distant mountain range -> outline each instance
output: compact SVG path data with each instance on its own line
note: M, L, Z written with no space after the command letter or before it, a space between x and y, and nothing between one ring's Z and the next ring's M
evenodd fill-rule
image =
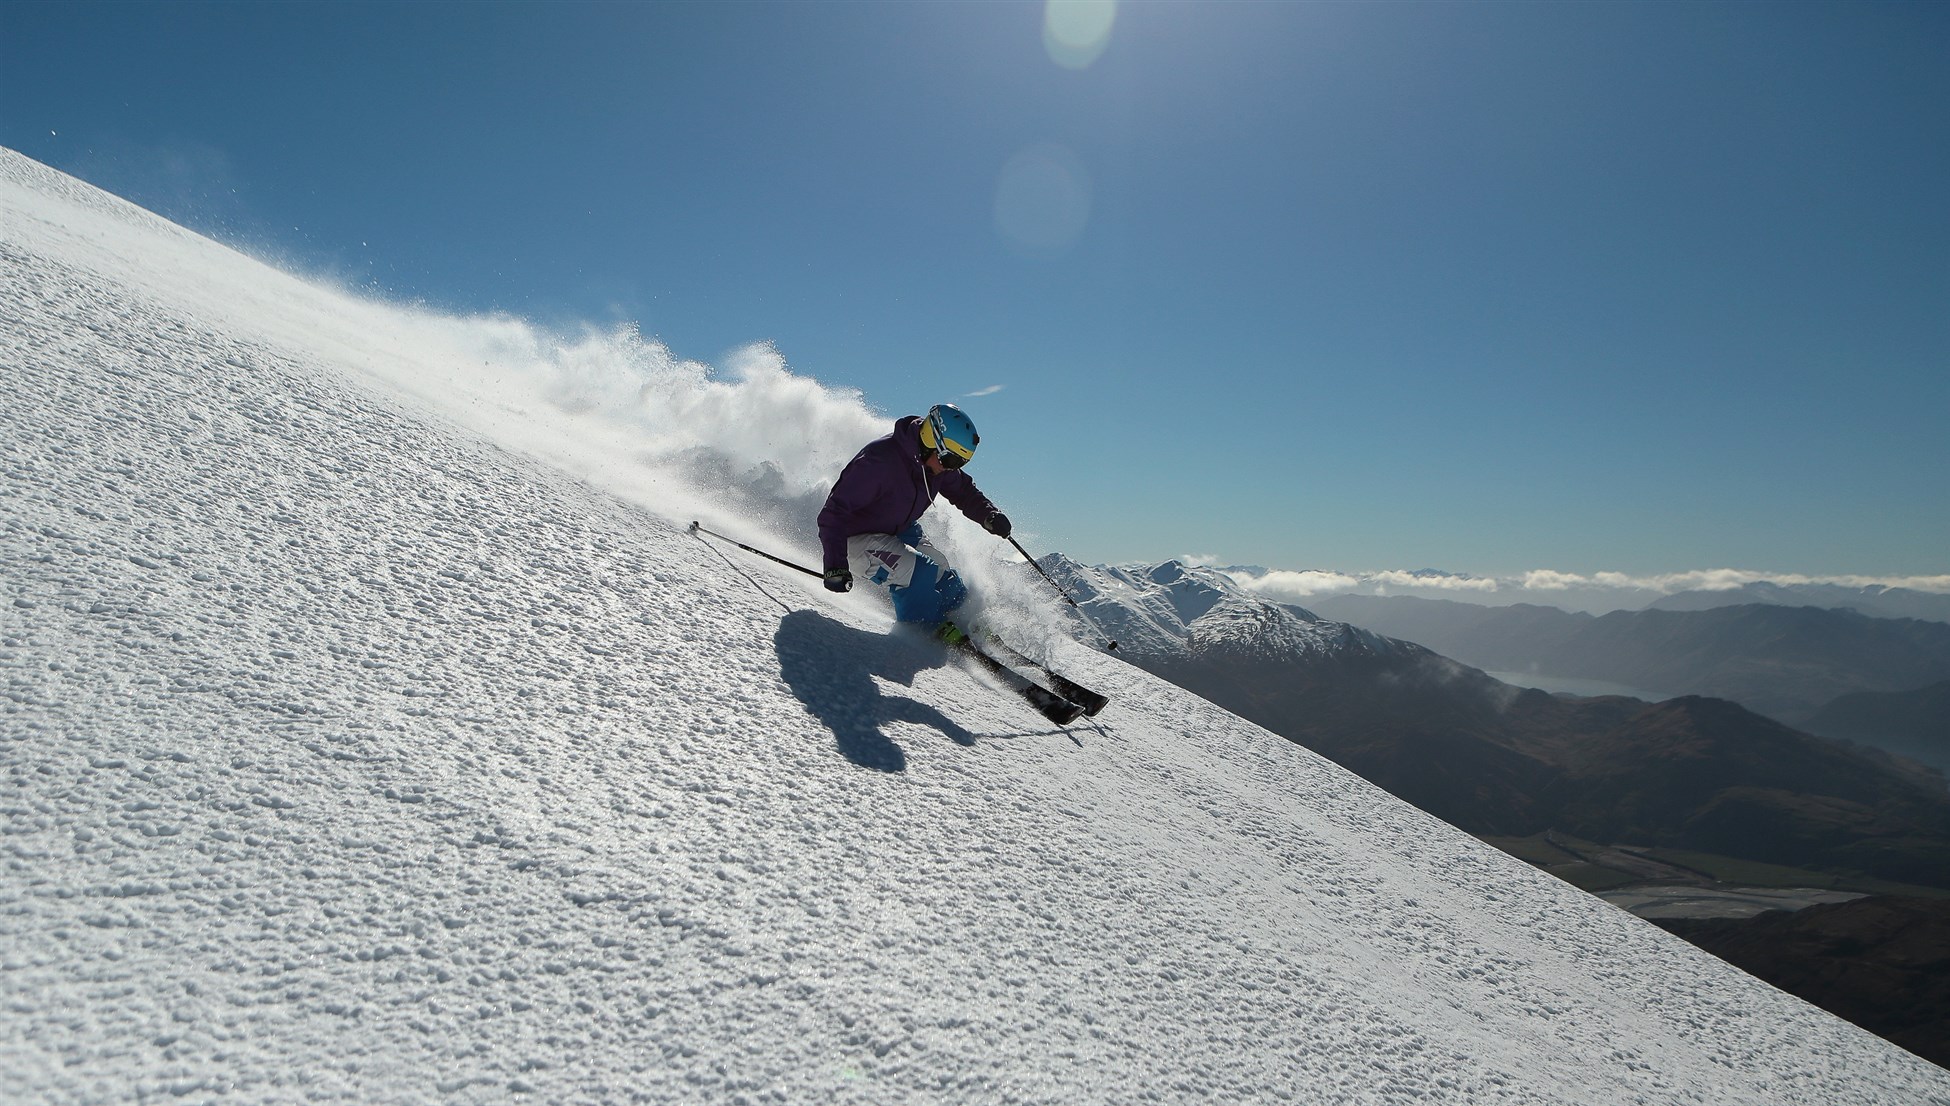
M1650 603L1645 611L1711 611L1717 607L1744 607L1750 603L1762 603L1771 607L1824 607L1830 611L1853 611L1875 618L1922 618L1928 622L1950 622L1950 596L1927 591L1914 591L1908 587L1844 587L1838 583L1772 583L1758 581L1715 591L1679 591Z
M1315 609L1330 598L1349 596L1404 597L1450 600L1490 607L1528 603L1596 614L1639 609L1698 610L1753 604L1849 609L1878 618L1914 618L1950 623L1950 594L1878 584L1748 582L1734 586L1697 586L1677 591L1670 590L1683 583L1715 577L1715 573L1689 574L1683 578L1636 580L1613 574L1590 576L1550 572L1500 577L1446 572L1432 569L1356 573L1274 570L1254 565L1232 565L1219 568L1244 586L1275 601L1295 601Z
M1841 696L1816 712L1806 722L1805 729L1822 736L1874 745L1950 773L1950 680L1912 691L1880 694L1863 692Z
M1662 597L1646 606L1647 610L1696 611L1752 604L1795 607L1807 606L1855 611L1872 617L1890 619L1914 619L1950 623L1950 595L1884 586L1851 587L1829 584L1779 584L1768 582L1752 582L1733 589L1684 591Z
M1389 636L1411 640L1470 665L1493 671L1610 681L1669 695L1694 694L1730 699L1783 721L1801 725L1836 697L1860 692L1901 692L1950 678L1950 624L1912 619L1875 618L1850 610L1756 604L1700 610L1617 611L1600 616L1526 604L1495 608L1444 600L1348 595L1319 600L1312 609Z
M1909 762L1802 733L1725 700L1689 696L1654 705L1623 697L1572 699L1512 687L1421 645L1257 597L1219 571L1170 562L1147 568L1089 568L1053 555L1043 561L1131 662L1341 763L1388 790L1473 834L1523 836L1555 828L1587 840L1685 848L1801 867L1870 873L1907 882L1950 886L1950 800L1941 778Z

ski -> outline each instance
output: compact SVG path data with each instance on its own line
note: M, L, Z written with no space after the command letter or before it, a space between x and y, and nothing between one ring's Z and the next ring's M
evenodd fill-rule
M996 654L998 660L1015 668L1031 668L1042 674L1056 694L1081 706L1087 716L1096 717L1110 702L1106 696L1088 689L1014 649L991 632L981 629L983 647Z
M938 639L968 656L1022 698L1046 718L1057 725L1067 725L1084 715L1086 707L1040 685L972 642L965 633L951 623L944 623L942 631L937 634Z

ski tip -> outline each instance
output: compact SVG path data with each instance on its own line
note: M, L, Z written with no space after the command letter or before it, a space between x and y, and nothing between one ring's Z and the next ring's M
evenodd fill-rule
M700 523L694 520L689 524L688 531L689 533L696 534L700 528Z
M1054 708L1045 714L1055 724L1061 726L1067 726L1075 722L1085 714L1083 708L1074 704L1067 704L1067 708Z

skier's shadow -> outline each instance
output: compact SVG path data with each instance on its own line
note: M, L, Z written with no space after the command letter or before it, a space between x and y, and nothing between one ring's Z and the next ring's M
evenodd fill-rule
M945 665L947 652L908 635L871 633L848 627L813 610L799 610L787 614L774 637L783 679L801 701L834 734L839 752L856 765L894 773L906 767L905 751L881 731L886 722L903 721L935 728L959 744L974 745L976 736L933 707L909 698L884 695L872 677L908 686L920 671Z

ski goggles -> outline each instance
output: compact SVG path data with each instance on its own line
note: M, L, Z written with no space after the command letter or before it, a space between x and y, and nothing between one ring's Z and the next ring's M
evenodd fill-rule
M922 444L933 450L945 469L960 469L972 458L973 446L966 446L948 437L938 417L932 416L923 422Z

